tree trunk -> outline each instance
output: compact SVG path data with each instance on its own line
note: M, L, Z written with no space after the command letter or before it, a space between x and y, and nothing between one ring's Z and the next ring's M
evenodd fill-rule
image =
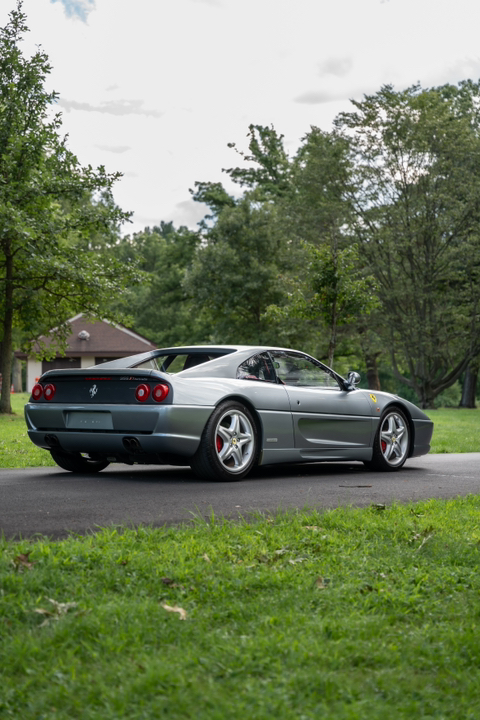
M424 410L430 409L434 409L434 402L436 397L439 393L434 392L428 383L427 387L421 387L416 391L419 396L419 401L420 407Z
M20 393L23 391L22 372L22 364L20 360L14 356L13 363L13 367L12 378L13 388L15 393Z
M5 306L3 322L3 334L0 361L0 373L2 376L2 388L0 402L0 414L12 414L10 393L13 350L13 343L12 339L13 329L13 256L9 253L10 247L8 242L5 248L6 263L5 264L6 271L5 278Z
M465 376L463 386L462 395L459 407L474 409L476 407L476 393L479 368L479 364L478 360L474 360L467 368L465 372Z
M4 325L4 335L2 345L2 354L0 360L0 373L2 377L2 386L0 402L0 414L12 414L10 392L11 388L12 362L12 336L11 329L8 337L8 328Z
M332 310L331 323L330 338L328 352L328 359L327 363L329 367L333 369L334 358L336 347L337 325L336 300L334 302Z
M367 373L367 384L369 389L374 390L380 391L381 389L380 381L378 373L377 359L380 353L365 353L365 357Z

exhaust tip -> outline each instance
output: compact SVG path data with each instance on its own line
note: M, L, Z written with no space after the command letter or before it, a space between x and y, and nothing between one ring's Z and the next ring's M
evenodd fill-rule
M134 437L123 437L123 444L126 450L130 453L135 454L142 453L143 450L138 439Z
M44 436L44 440L47 445L52 448L55 448L60 447L60 443L57 436L52 434L48 434Z

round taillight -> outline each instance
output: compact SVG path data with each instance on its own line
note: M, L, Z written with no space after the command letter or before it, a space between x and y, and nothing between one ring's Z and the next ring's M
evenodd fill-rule
M148 398L150 394L150 389L149 385L145 384L140 384L136 389L135 396L138 402L145 402Z
M162 402L167 396L169 392L169 386L162 384L158 384L153 390L153 399L157 402Z
M52 384L47 384L43 390L44 396L47 401L51 401L52 400L54 396L56 391L56 387Z
M43 386L38 383L33 387L32 392L32 394L33 400L38 401L42 397L43 393Z

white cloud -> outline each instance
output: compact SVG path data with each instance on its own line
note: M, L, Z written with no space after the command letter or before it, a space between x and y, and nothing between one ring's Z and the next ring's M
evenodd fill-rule
M119 116L124 115L139 115L157 117L161 117L162 113L156 110L150 110L144 107L144 101L139 99L137 100L129 100L121 99L117 101L103 101L98 104L91 104L87 102L81 102L59 98L58 103L66 112L77 110L87 112L96 112Z
M342 77L348 74L352 70L353 64L353 59L347 55L342 57L332 57L320 64L319 71L320 77L327 75L333 75L337 77Z

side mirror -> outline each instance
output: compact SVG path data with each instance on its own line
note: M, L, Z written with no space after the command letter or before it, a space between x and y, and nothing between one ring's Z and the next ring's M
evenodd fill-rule
M348 374L347 379L347 383L350 387L350 389L355 389L356 385L360 382L361 377L359 373L354 371L350 371Z

